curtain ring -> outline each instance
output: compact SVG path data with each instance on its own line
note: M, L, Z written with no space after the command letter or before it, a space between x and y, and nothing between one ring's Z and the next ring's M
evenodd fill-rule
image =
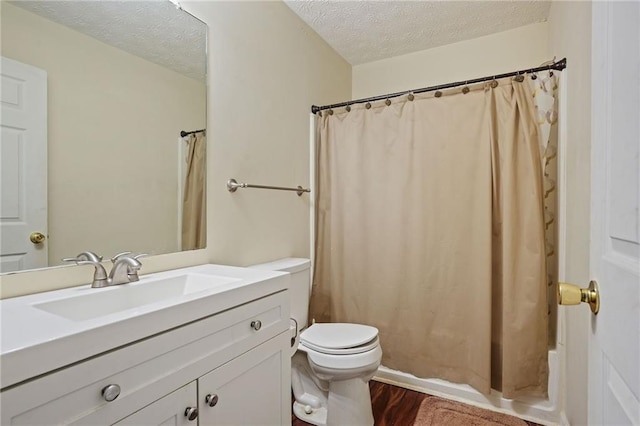
M494 88L498 87L499 84L498 83L495 79L495 76L494 76L490 84L491 89L492 88Z
M518 82L523 82L524 80L524 76L522 75L518 72L514 78L515 81Z
M386 99L385 102L386 105L389 106L391 105L391 101L388 99Z
M463 94L467 94L470 90L468 86L467 87L467 82L465 82L465 86L462 88L462 92Z
M408 99L409 101L413 101L414 100L414 96L411 92L409 95L408 93Z
M328 113L330 116L333 115L333 111L334 110L330 109L329 108Z
M434 95L436 98L440 98L442 96L442 92L438 90L439 91L436 91Z
M350 105L347 105L345 108L346 111L349 112L351 111L351 109Z
M371 107L371 103L367 102L365 105L366 110L367 109L370 109Z

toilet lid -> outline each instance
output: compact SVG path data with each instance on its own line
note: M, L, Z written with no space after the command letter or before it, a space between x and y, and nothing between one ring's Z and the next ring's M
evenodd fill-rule
M378 336L378 329L374 327L359 324L343 323L315 323L301 333L300 339L302 344L312 349L320 352L337 354L356 353L367 351L378 344L376 337ZM375 338L376 342L372 342Z

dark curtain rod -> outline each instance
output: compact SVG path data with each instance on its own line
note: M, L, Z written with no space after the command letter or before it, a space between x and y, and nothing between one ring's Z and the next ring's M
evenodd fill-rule
M323 106L318 106L312 105L311 112L315 114L323 110L330 109L368 102L383 100L412 93L415 94L450 88L463 85L468 85L491 80L533 73L548 70L556 70L561 71L566 68L567 64L566 57L560 60L551 64L529 69L479 78L423 88L405 91L384 95L361 99Z
M184 137L190 134L193 134L201 132L205 132L207 130L205 129L199 129L201 130L187 131L182 130L180 133L180 136L183 137Z

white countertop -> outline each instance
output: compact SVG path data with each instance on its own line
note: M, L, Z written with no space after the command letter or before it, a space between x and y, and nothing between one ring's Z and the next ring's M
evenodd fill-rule
M139 282L104 288L92 288L88 285L2 300L0 300L0 388L2 389L36 376L181 325L289 288L289 274L255 269L208 264L141 276ZM87 319L73 319L46 311L34 305L91 294L117 292L127 286L152 285L156 280L183 275L187 273L235 278L233 282L167 300L144 304L132 308Z

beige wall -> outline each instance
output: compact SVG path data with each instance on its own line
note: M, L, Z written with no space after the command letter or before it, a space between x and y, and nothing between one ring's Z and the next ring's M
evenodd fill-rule
M550 59L547 43L548 35L548 24L543 22L529 25L503 32L391 58L359 65L353 67L353 99L362 98L469 79L534 67Z
M565 72L567 115L564 119L566 130L566 152L565 156L566 174L565 192L566 196L566 259L564 263L565 276L560 278L566 281L586 285L589 281L590 210L591 82L591 2L552 2L549 20L549 52L558 57L567 57L568 68ZM565 371L567 384L565 388L566 415L572 425L587 425L587 398L588 340L590 313L588 309L569 308L561 308L565 315L564 341L566 362Z
M282 2L184 2L185 7L210 25L211 68L209 126L213 131L209 141L213 154L209 162L208 193L211 201L208 225L208 245L211 261L236 265L246 265L287 256L309 257L309 195L298 196L291 192L247 189L229 193L224 185L229 178L250 183L284 186L309 186L309 117L311 104L324 104L348 99L351 92L351 66L340 57Z
M309 113L311 104L324 104L349 99L351 92L351 67L281 2L181 2L185 9L209 25L208 150L208 249L146 258L143 262L143 273L208 262L244 265L285 256L309 256L309 195L297 197L294 193L245 189L232 194L225 189L226 180L232 177L242 181L278 185L309 185ZM4 297L87 283L93 274L91 266L57 268L43 271L3 276L0 288Z
M108 257L120 251L159 253L175 252L178 248L178 143L180 129L201 129L206 123L206 88L204 84L110 46L63 26L3 2L2 7L2 55L45 70L48 74L48 250L50 265L58 265L62 257L72 257L81 251L93 250Z

